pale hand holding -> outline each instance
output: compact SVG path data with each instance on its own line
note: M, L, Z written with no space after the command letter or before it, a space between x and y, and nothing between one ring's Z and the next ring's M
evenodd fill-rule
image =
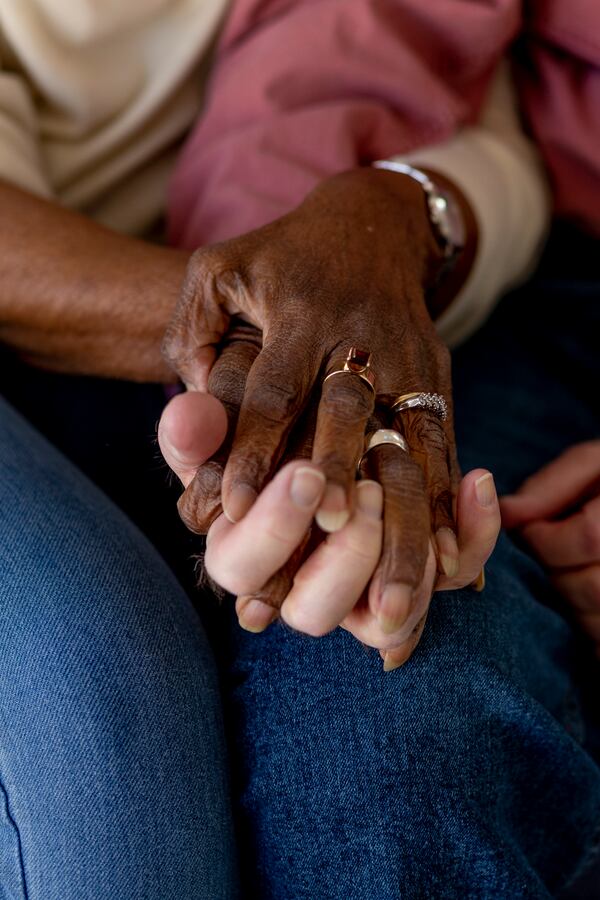
M422 633L433 590L461 588L475 579L493 549L499 529L499 509L491 475L483 470L472 471L461 481L457 502L457 518L460 567L453 579L442 575L436 585L437 565L431 541L423 582L406 622L391 634L382 630L373 599L378 593L367 589L381 558L383 534L383 493L380 484L370 480L357 483L354 513L344 528L327 536L300 567L279 611L258 599L260 593L303 545L327 486L323 469L305 459L284 464L240 522L233 523L219 513L209 530L205 564L210 577L237 597L236 608L242 626L251 631L263 631L278 615L293 628L318 637L340 625L365 644L380 650L386 670L398 667L410 657ZM159 427L159 441L164 457L186 487L193 481L197 468L214 455L227 433L227 417L224 408L216 398L206 393L191 392L175 397L166 408Z
M517 530L539 559L547 568L554 584L570 603L579 622L595 644L596 652L600 658L600 439L573 446L548 465L527 479L516 494L501 498L502 524L508 529Z

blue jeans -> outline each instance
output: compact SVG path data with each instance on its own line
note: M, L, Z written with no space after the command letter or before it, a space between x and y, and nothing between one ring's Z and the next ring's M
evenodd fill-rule
M436 596L424 637L412 659L402 669L383 674L380 657L340 630L317 641L276 625L259 637L239 630L230 605L202 595L197 606L216 654L230 755L232 800L244 896L261 900L485 900L554 897L593 865L600 823L600 777L590 696L597 690L597 668L538 564L505 536L488 568L488 586L481 596L469 590ZM0 495L3 545L12 547L2 641L7 629L13 638L0 661L28 671L7 688L10 673L0 672L0 708L9 707L4 730L23 734L7 793L8 877L18 877L23 844L38 882L64 850L63 829L69 832L71 857L60 888L30 890L29 897L104 897L92 880L111 872L110 896L178 898L212 896L208 884L229 890L231 848L219 738L210 660L201 631L179 589L140 535L46 446L38 443L38 466L30 465L27 446L16 452L22 463L10 467L11 504ZM600 312L597 280L567 280L547 268L530 286L504 301L489 326L455 356L457 437L464 467L490 465L504 491L573 442L598 435L597 383ZM174 512L155 507L168 492L149 490L166 479L151 456L115 472L110 446L122 451L116 386L23 372L9 383L14 401L138 521L184 581L192 568L190 539L177 560ZM107 392L112 399L91 418L92 447L64 405ZM185 651L169 662L163 637L177 609ZM111 819L118 799L131 853L115 850ZM59 628L65 582L77 628ZM89 783L104 785L99 811L77 829L80 818L95 802ZM72 665L64 679L81 703L75 704L52 669L62 660ZM139 388L150 410L145 435L158 412L158 394ZM57 826L49 800L73 796ZM121 419L128 422L139 410L128 386ZM30 529L21 526L15 493L23 510L36 510ZM191 860L205 866L194 893ZM54 738L55 721L71 723L60 741ZM193 697L204 698L204 715L193 715ZM59 850L43 851L47 833ZM69 785L56 789L56 768ZM35 440L19 425L21 440ZM178 812L160 814L173 801ZM75 503L82 490L90 504ZM138 616L140 602L152 609ZM152 784L152 803L143 793Z
M119 510L0 398L0 897L15 900L212 900L236 897L236 872L224 735L216 669L205 634L185 592L153 548Z
M384 675L380 658L340 630L318 640L297 634L277 624L258 636L241 631L231 615L225 678L225 706L233 755L234 798L243 878L249 896L262 900L438 900L505 900L554 897L593 863L600 839L600 775L592 714L598 710L598 668L540 567L525 551L504 535L487 569L487 587L481 595L470 590L436 595L421 644L406 666ZM591 249L594 277L567 278L556 269L552 246L545 267L532 283L503 302L489 325L454 356L457 438L464 471L481 464L493 469L501 492L516 488L523 478L573 443L600 436L598 393L600 366L600 289L596 250ZM589 892L572 895L600 898L599 871Z

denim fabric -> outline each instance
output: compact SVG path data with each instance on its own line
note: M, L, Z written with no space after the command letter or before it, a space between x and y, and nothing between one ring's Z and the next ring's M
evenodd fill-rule
M147 541L107 499L0 399L0 896L9 900L212 900L236 897L236 871L224 737L215 665L202 628L184 591Z
M436 597L423 640L409 664L391 674L383 673L380 656L360 647L346 632L338 631L318 641L275 626L254 642L237 633L229 683L234 736L239 835L248 898L384 900L395 898L542 898L551 896L581 867L591 850L600 817L600 772L582 746L584 723L572 676L573 641L567 624L533 597L543 598L548 589L536 568L505 540L488 572L488 587L482 597L468 591Z

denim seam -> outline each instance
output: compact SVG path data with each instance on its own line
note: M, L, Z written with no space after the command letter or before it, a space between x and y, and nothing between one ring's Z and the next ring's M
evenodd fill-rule
M29 894L28 894L24 863L22 843L19 829L15 820L11 812L8 793L1 778L0 779L0 790L3 795L5 800L6 812L8 820L14 829L17 839L19 862L23 887L23 900L28 900Z

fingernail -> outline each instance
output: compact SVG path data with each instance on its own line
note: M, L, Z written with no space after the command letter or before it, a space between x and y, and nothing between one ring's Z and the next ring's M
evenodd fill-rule
M252 633L261 633L268 627L277 615L277 611L273 609L266 604L258 600L252 599L244 606L238 617L239 624L245 630Z
M398 668L403 664L403 661L397 661L391 658L391 654L387 653L384 659L383 668L383 672L388 672Z
M381 519L383 510L383 491L381 486L378 482L370 480L362 480L357 483L356 501L358 510L367 516L378 521Z
M348 520L350 515L347 505L346 495L344 490L340 485L332 484L328 484L325 491L321 504L315 518L317 523L322 530L330 533L335 532L344 527Z
M473 589L478 592L482 592L484 590L486 582L485 575L485 571L483 567L475 580L472 584Z
M235 523L241 520L251 508L257 497L257 493L250 485L242 483L237 483L230 491L223 511L230 522Z
M389 634L398 630L405 622L409 614L412 601L413 590L409 585L398 583L391 583L386 586L382 593L377 618L379 625L384 633Z
M491 506L496 497L496 492L493 477L491 473L487 473L475 481L475 491L477 500L481 506L486 507Z
M325 476L321 471L304 466L296 470L293 476L290 487L290 496L294 505L301 509L306 509L315 506L323 493L326 481Z
M457 542L455 534L449 527L443 526L436 532L436 539L439 555L440 564L443 572L449 578L453 578L458 574L459 568L459 554Z

